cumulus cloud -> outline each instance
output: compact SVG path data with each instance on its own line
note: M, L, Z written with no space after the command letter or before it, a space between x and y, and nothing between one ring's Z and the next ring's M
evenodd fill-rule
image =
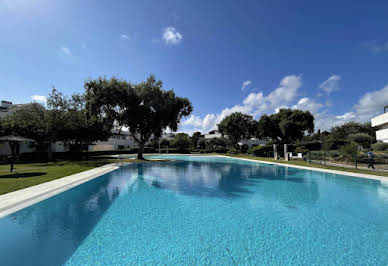
M31 100L35 102L42 103L46 103L47 99L46 96L38 95L33 95L32 97L31 95Z
M131 38L129 36L125 34L122 34L121 33L120 38L124 40L128 40Z
M236 105L232 107L223 109L219 114L208 114L202 119L198 116L193 115L183 122L182 121L183 130L186 130L190 132L195 131L207 132L216 128L218 123L222 121L222 119L234 112L241 112L256 117L266 112L273 112L278 106L285 106L293 101L298 94L298 89L302 86L301 76L291 75L283 78L280 83L279 87L272 91L272 92L265 96L263 92L251 93L244 99L242 104Z
M297 109L306 111L310 111L311 113L316 114L324 105L309 98L305 97L306 98L301 98L296 104L292 106L292 109Z
M248 80L247 80L243 82L242 85L241 90L243 91L248 88L248 86L252 84L252 81Z
M331 75L327 80L320 84L320 89L321 89L328 94L332 93L333 92L338 90L339 88L339 81L341 80L341 76L337 75Z
M355 114L358 120L363 121L363 122L368 120L372 117L379 115L383 112L383 108L388 102L388 83L386 86L379 90L374 91L364 94L354 106Z
M175 45L180 43L183 39L183 35L174 28L175 27L170 26L166 28L165 28L163 33L162 38L165 42L167 44Z
M316 119L316 128L320 128L324 130L327 130L334 126L342 124L351 121L362 122L362 123L370 121L370 119L381 114L383 112L383 108L388 102L388 84L380 90L377 90L366 93L360 97L357 103L353 105L352 109L345 113L344 114L336 115L331 114L326 110L314 114Z
M72 55L72 54L69 48L65 46L61 46L60 49L61 52L66 55Z

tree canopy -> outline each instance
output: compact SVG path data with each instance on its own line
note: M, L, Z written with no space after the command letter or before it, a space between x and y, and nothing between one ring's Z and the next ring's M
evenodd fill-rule
M136 84L132 84L126 81L113 78L109 80L102 78L85 82L87 106L92 114L106 121L110 125L114 125L127 127L131 135L139 145L138 158L143 160L143 152L145 143L152 137L158 139L167 127L173 131L177 130L180 121L182 117L187 116L192 112L192 106L190 101L186 98L177 97L172 90L163 90L162 85L162 81L156 80L154 76L150 75L147 80Z
M254 120L252 116L244 114L240 112L235 112L224 118L218 125L218 131L224 135L228 135L230 139L233 144L237 144L238 141L243 138L250 138L254 135L257 128L257 121Z
M343 140L347 139L349 135L353 135L359 133L364 133L369 135L373 138L375 139L375 131L371 126L370 122L366 123L350 122L348 122L341 125L331 128L331 135L332 135L334 139Z
M171 146L172 146L180 150L181 151L188 151L191 145L192 144L188 134L184 133L179 133L175 135L175 136L171 141Z
M278 112L269 116L264 114L260 119L258 123L257 136L262 137L269 137L276 140L279 140L284 143L290 143L296 140L300 140L306 133L314 133L314 116L308 111L297 110L291 109L280 109Z

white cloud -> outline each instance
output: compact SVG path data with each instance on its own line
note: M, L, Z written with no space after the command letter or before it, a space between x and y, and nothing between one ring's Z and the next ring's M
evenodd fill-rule
M383 107L388 104L388 83L386 86L379 90L374 91L364 94L354 106L355 113L358 120L363 122L368 120L372 117L379 115L383 112Z
M120 37L121 39L126 40L130 40L130 37L129 36L125 34L121 34Z
M69 48L65 46L61 46L63 47L60 47L60 50L63 54L68 55L72 55L72 54Z
M327 130L334 126L342 124L346 122L352 121L361 122L368 122L373 117L377 116L383 112L383 108L388 102L388 83L386 86L379 90L372 91L365 94L360 97L357 103L353 106L351 110L341 115L337 115L329 114L327 110L314 114L316 119L316 129L320 128L323 130Z
M175 27L170 26L166 28L165 29L163 33L162 38L165 42L167 44L175 45L180 43L182 41L183 37L183 35L174 28Z
M248 86L252 84L252 81L248 80L247 80L243 82L242 85L241 90L243 91L248 88Z
M183 131L191 132L195 129L194 131L200 131L205 133L216 128L217 124L222 121L222 119L234 112L240 112L257 117L266 112L272 112L279 106L285 106L295 99L298 94L298 89L302 86L301 76L291 75L283 78L280 83L280 86L266 96L261 92L251 93L244 99L242 104L233 106L233 107L223 109L219 114L208 114L202 119L198 116L193 116L181 123Z
M31 96L32 101L40 103L46 103L47 99L46 96L36 95L32 95L34 96Z
M312 114L316 114L324 105L313 100L309 98L305 97L306 98L301 98L296 104L292 106L292 109L297 109L306 111L310 111Z
M331 92L335 91L339 89L339 81L341 80L341 76L337 75L331 75L327 80L322 83L321 83L319 87L325 92L328 94L333 93Z
M202 125L202 120L199 116L191 115L188 119L183 122L182 125L188 125L196 127L201 127Z
M369 41L362 43L362 46L366 48L372 52L372 53L377 54L385 52L388 52L388 41L382 42L372 41Z
M270 108L275 108L283 104L288 104L294 100L297 96L298 94L298 90L302 85L302 81L300 76L293 75L289 75L289 76L284 77L280 83L280 87L279 87L270 93L266 98L270 105Z

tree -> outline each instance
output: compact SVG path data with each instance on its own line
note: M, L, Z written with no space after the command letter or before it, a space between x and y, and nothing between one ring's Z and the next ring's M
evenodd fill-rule
M373 138L369 135L365 133L355 133L357 134L353 134L349 135L347 139L351 141L349 142L355 142L359 147L366 148L370 148L370 147L373 142Z
M111 134L111 128L107 127L102 119L98 119L98 117L92 115L87 111L86 106L85 95L81 94L73 94L69 100L68 98L68 107L65 120L66 122L65 126L63 130L62 139L72 143L79 149L81 148L83 144L89 144L95 141L100 140L104 140L108 139Z
M0 123L2 130L2 135L13 135L13 134L33 139L36 141L35 144L38 147L42 147L47 144L50 134L47 122L47 113L45 107L42 105L37 103L33 103L25 108L19 110L14 113L3 118Z
M332 135L334 139L341 140L345 140L347 139L349 135L351 135L359 133L365 133L371 136L375 142L375 131L371 126L370 122L364 124L356 122L348 122L341 125L331 128L331 135Z
M181 151L188 151L191 145L191 141L188 134L184 133L179 133L175 135L176 136L172 139L171 144L172 146L180 150Z
M314 116L308 111L297 110L289 109L280 109L279 112L271 115L270 116L264 115L259 119L258 126L257 135L261 137L269 137L276 140L279 140L284 143L290 143L294 141L302 139L306 132L310 134L314 132Z
M345 145L340 148L340 153L346 161L347 162L351 162L355 160L356 159L357 151L357 147L354 143L350 143Z
M96 80L92 80L85 83L86 95L88 109L96 116L107 121L111 125L123 126L127 127L131 135L138 144L139 148L137 158L143 159L144 144L152 137L159 138L167 127L172 131L176 131L182 117L187 116L192 112L192 106L190 101L186 98L177 97L172 90L166 91L162 89L162 81L157 81L153 75L150 75L147 80L138 84L134 84L113 78L109 80L102 78Z
M235 112L228 116L223 119L218 125L218 131L224 135L228 135L230 139L233 144L237 144L240 139L244 138L248 138L252 137L257 129L257 121L254 120L252 116L244 114L240 112Z
M199 139L199 137L200 139L202 135L201 132L194 132L191 138L192 146L195 149L197 147L197 143Z
M264 115L259 119L256 132L256 136L260 138L270 138L272 139L277 140L277 138L281 136L281 132L279 126L273 116Z

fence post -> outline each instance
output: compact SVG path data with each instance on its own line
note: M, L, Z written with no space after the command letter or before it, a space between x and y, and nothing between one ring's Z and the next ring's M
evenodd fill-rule
M311 151L309 151L309 162L311 165Z
M324 151L323 154L324 164L326 167L326 155Z

